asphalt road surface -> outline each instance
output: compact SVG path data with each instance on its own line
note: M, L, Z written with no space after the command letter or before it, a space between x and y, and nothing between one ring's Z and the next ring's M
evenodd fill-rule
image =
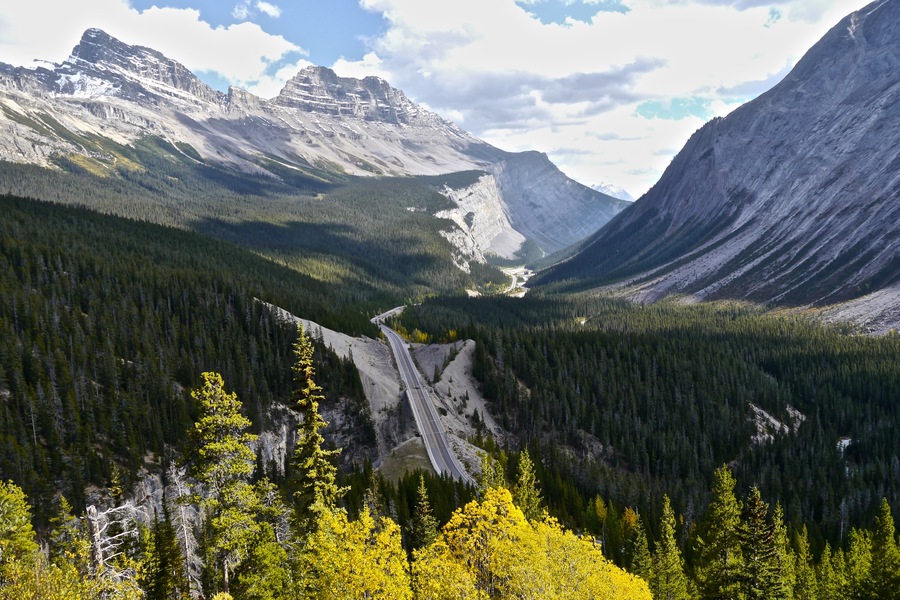
M388 341L396 360L401 378L405 386L417 426L421 435L432 465L437 472L450 475L455 479L471 483L475 483L461 465L450 446L444 426L436 409L429 390L421 377L412 360L407 344L400 335L381 323L386 318L402 310L401 306L372 319L373 323L378 325Z

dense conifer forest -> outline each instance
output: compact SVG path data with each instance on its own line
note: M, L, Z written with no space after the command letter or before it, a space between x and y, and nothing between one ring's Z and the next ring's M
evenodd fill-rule
M258 428L267 426L268 410L273 403L287 401L290 391L290 347L296 332L276 319L257 299L300 313L330 327L375 337L375 329L360 310L335 310L334 289L234 246L190 233L64 207L7 197L0 199L0 371L0 473L25 487L40 522L47 522L50 498L62 488L77 511L85 509L85 485L108 486L115 463L123 468L129 484L143 465L160 467L170 448L180 448L196 407L185 390L195 385L201 371L221 371L240 393L249 416ZM354 366L320 347L321 381L333 398L358 406L360 444L371 443L368 409Z
M434 299L407 310L401 317L402 327L424 331L437 340L453 335L478 341L474 370L499 422L521 443L537 448L547 469L543 474L552 512L575 527L590 525L590 502L597 494L622 506L634 506L657 521L663 493L692 521L709 502L707 491L715 468L725 463L733 465L743 493L757 484L764 497L780 502L789 523L807 523L814 549L845 543L851 527L871 523L883 498L900 499L900 446L897 399L900 395L900 337L875 338L818 323L802 315L775 314L754 306L734 304L705 304L686 306L671 302L642 306L619 300L588 296L530 296L524 298ZM779 424L767 423L754 406L775 418Z
M63 160L61 171L0 161L0 193L90 208L103 213L195 231L243 247L328 285L331 304L388 308L433 294L461 293L466 288L488 290L506 283L506 277L494 267L473 263L468 274L454 267L455 248L438 233L456 226L432 215L455 205L435 190L444 186L461 187L478 178L479 172L464 172L435 177L360 179L311 168L302 171L269 159L261 160L260 173L238 173L216 166L202 164L159 138L145 137L132 147L117 146L103 139L103 151L119 157L114 166L85 168Z

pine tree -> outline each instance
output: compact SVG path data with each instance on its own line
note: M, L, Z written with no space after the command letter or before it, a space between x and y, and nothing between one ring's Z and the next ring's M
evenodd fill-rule
M794 600L817 600L819 596L818 583L809 544L807 528L805 524L795 538L796 553L794 571L795 575L794 588Z
M749 600L767 600L776 597L776 585L777 581L775 563L776 558L775 541L775 532L767 517L768 505L762 499L758 487L754 486L748 496L744 520L740 532L744 562L742 579L745 597Z
M71 564L80 574L87 574L90 567L90 557L91 545L78 520L72 513L72 506L64 496L60 495L57 500L56 514L50 520L51 530L49 544L49 554L52 561L58 564L63 562Z
M638 514L632 538L632 557L631 572L639 576L649 583L653 578L653 560L649 550L648 540L644 526L642 517Z
M301 324L298 328L296 341L294 345L295 362L292 368L295 385L293 398L303 419L299 430L294 456L298 489L294 494L298 502L297 522L300 533L309 533L318 520L318 515L324 510L333 510L347 489L336 485L337 470L332 461L341 450L327 450L323 447L324 439L320 432L327 424L319 413L319 404L326 398L321 394L322 388L314 382L313 348L311 340L305 333Z
M537 521L541 519L543 511L541 507L541 499L533 464L526 448L519 456L519 460L516 484L513 490L514 503L521 509L527 520L532 521Z
M653 578L651 582L651 589L656 600L685 600L689 598L682 556L676 541L676 522L674 513L668 495L664 496L663 513L660 525L660 537L654 558Z
M739 537L742 505L733 493L736 483L728 467L724 465L715 471L715 480L712 491L713 497L705 517L700 526L700 532L695 542L695 568L701 597L707 599L733 599L738 597L740 590L740 574L743 562Z
M483 498L489 489L495 489L506 488L507 485L504 470L503 462L494 459L489 453L483 452L481 455L481 468L478 480L479 496Z
M163 501L163 517L160 521L158 514L154 521L145 550L146 555L144 571L139 581L146 594L147 600L177 600L187 595L188 591L187 580L181 552L178 546L175 532L167 504Z
M248 557L236 572L232 590L234 597L243 600L279 600L291 597L289 592L293 587L287 551L276 539L275 530L270 523L265 522L260 525L257 537L253 543Z
M900 593L900 551L895 534L895 527L890 505L884 497L875 524L875 529L872 539L872 555L870 571L871 589L871 598L879 600L896 599Z
M846 577L845 597L855 600L865 600L869 599L870 583L869 579L872 563L872 544L869 531L853 528L850 533L848 549L844 556Z
M23 490L13 483L0 481L0 570L9 563L32 561L38 548L35 540L35 534L31 521L31 510Z
M774 585L770 598L774 600L793 600L793 593L795 580L794 561L794 555L791 549L784 520L783 510L780 503L777 503L773 512L772 521L774 548L773 566Z
M257 516L261 503L248 479L254 469L255 457L249 445L257 436L247 433L251 421L240 414L241 404L236 395L225 391L223 379L218 373L207 372L202 374L203 384L191 393L198 406L198 417L192 433L193 449L190 472L203 488L199 500L210 530L210 544L217 570L221 573L223 591L228 592L231 572L245 559L258 530Z
M815 600L843 600L846 596L847 582L845 564L842 551L839 549L833 553L830 544L826 543L825 547L817 567L816 573L818 593Z
M424 480L424 476L420 475L419 484L417 491L417 503L414 511L410 535L411 548L414 550L425 547L434 542L438 535L438 524L432 513Z

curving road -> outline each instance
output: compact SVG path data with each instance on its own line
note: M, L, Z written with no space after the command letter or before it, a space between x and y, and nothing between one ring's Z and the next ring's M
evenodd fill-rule
M412 360L407 344L400 335L382 323L384 319L401 311L403 307L398 307L372 319L372 322L378 325L388 341L396 360L401 378L406 388L416 423L423 440L431 464L438 473L451 475L455 479L474 484L474 481L463 468L450 446L446 431L427 388Z

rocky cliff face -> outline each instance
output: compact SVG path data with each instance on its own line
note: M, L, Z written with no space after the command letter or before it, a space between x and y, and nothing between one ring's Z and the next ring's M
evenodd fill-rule
M791 305L830 304L863 296L900 282L900 116L900 1L880 0L845 18L814 46L778 86L724 118L711 121L693 135L654 188L595 235L574 258L544 274L539 282L578 277L580 288L614 282L624 283L639 298L651 301L672 293L689 294L701 298L740 298Z
M80 154L89 157L103 154L103 139L127 145L146 135L157 136L174 144L189 145L199 160L246 172L268 173L267 161L357 175L433 175L475 169L491 172L499 191L485 216L474 205L464 210L478 214L476 232L453 231L454 238L475 245L474 251L511 255L525 237L533 237L547 253L594 231L620 209L620 204L570 181L544 158L505 153L415 104L381 78L343 79L325 67L309 67L294 76L275 99L266 100L233 86L226 95L210 88L182 65L149 48L128 45L97 29L88 30L65 63L30 69L0 64L0 160L53 166L52 157ZM533 226L535 209L547 227Z
M400 91L393 88L384 80L376 77L367 77L362 80L338 77L332 70L322 67L312 66L306 68L291 79L273 101L276 105L295 109L305 112L388 123L395 125L414 125L449 129L454 127L436 115L422 109L412 102Z
M490 168L496 180L502 196L509 208L511 226L528 238L534 240L547 255L569 246L592 234L627 206L627 202L595 191L568 178L543 153L533 152L510 155Z

